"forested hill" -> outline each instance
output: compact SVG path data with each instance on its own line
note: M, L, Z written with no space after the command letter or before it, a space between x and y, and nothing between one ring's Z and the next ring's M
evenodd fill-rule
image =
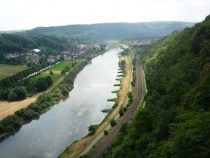
M187 28L180 32L177 31L152 46L146 50L140 52L141 57L144 69L145 69L148 92L145 99L146 103L145 108L138 111L131 123L124 128L118 138L108 151L105 157L114 157L116 158L127 157L180 158L210 158L210 14L203 22L197 24L191 28Z
M25 34L30 35L36 35L43 34L47 35L66 36L84 36L88 38L97 40L112 39L134 38L146 38L150 37L151 38L162 37L169 34L173 31L176 30L180 30L186 27L190 27L194 25L194 23L180 22L148 22L142 23L144 22L140 23L106 23L102 24L80 25L70 25L66 26L48 27L41 27L35 28L31 30L26 31Z

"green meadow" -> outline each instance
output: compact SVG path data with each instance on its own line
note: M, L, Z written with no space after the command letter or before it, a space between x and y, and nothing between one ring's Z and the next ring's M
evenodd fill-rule
M18 66L16 65L0 64L0 76L1 76L0 79L3 79L1 77L4 77L12 75L17 73L18 72L19 72L25 69L26 68L21 68L21 67L19 64Z
M71 67L72 63L72 61L64 61L51 68L52 72L53 70L56 71L61 71L67 66Z

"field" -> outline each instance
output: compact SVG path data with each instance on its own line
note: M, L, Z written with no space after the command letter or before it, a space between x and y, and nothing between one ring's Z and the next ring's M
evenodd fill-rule
M44 93L48 93L50 91L58 85L60 84L60 83L64 78L64 76L62 76L56 81L58 82L53 83L53 85L45 91L40 93L37 93L37 94L33 96L20 101L9 102L7 101L0 101L0 120L1 120L9 115L13 115L15 111L22 109L20 108L25 108L32 103L36 101L38 97Z
M72 61L64 61L55 66L50 69L52 70L57 71L61 71L66 67L64 66L68 66L71 67Z
M21 68L21 67L19 64L18 66L14 65L0 64L0 79L2 79L4 77L12 75L25 69L26 68Z
M0 80L6 77L4 76L0 76Z

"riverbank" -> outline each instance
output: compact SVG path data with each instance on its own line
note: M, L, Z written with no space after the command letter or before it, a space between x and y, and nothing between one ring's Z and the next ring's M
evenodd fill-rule
M4 119L5 118L10 115L13 115L14 113L22 108L25 108L32 103L36 101L38 97L44 93L48 93L49 92L58 85L62 82L65 76L63 76L55 82L52 86L43 92L37 94L23 100L19 101L10 102L6 101L0 101L0 120Z
M132 66L130 60L128 56L121 56L120 59L120 61L125 60L126 62L126 75L122 80L121 85L122 83L121 88L119 94L118 104L116 108L114 108L111 114L106 117L106 119L104 119L100 125L96 130L96 132L92 135L88 135L85 137L77 141L76 141L68 147L67 148L60 156L61 158L65 157L74 158L79 156L88 146L91 142L93 142L96 137L102 133L103 133L104 129L110 124L111 119L115 117L118 113L122 105L125 103L130 86L130 81L132 73Z
M86 59L74 66L74 67L69 73L62 77L50 87L47 91L34 95L34 96L19 102L5 102L4 106L1 106L2 110L2 118L3 118L0 123L0 133L2 136L6 134L4 133L11 134L21 127L24 123L37 118L45 111L49 109L59 101L63 96L68 95L68 92L73 89L73 82L78 73L88 64L91 59L99 55L105 53L103 52L99 52L89 55L87 56L89 56L88 60ZM10 105L12 104L13 106Z

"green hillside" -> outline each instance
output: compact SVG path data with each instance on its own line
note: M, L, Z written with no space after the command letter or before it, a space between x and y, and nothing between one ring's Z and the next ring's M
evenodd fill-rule
M117 139L108 150L104 157L109 158L120 158L124 157L128 158L132 157L139 158L143 157L154 158L205 158L210 157L210 14L203 22L197 24L191 28L187 28L182 31L173 32L170 36L166 37L146 50L140 51L140 54L146 76L146 80L148 92L145 98L146 104L144 109L138 110L135 116L132 120L121 132Z
M134 38L136 38L161 37L169 34L173 31L176 30L180 30L186 27L190 27L194 25L194 23L180 22L148 22L142 23L144 22L140 23L106 23L102 24L80 25L70 25L66 26L48 27L41 27L35 28L31 30L26 31L25 34L30 35L36 35L43 34L47 35L66 36L84 36L88 38L97 40L112 39Z

